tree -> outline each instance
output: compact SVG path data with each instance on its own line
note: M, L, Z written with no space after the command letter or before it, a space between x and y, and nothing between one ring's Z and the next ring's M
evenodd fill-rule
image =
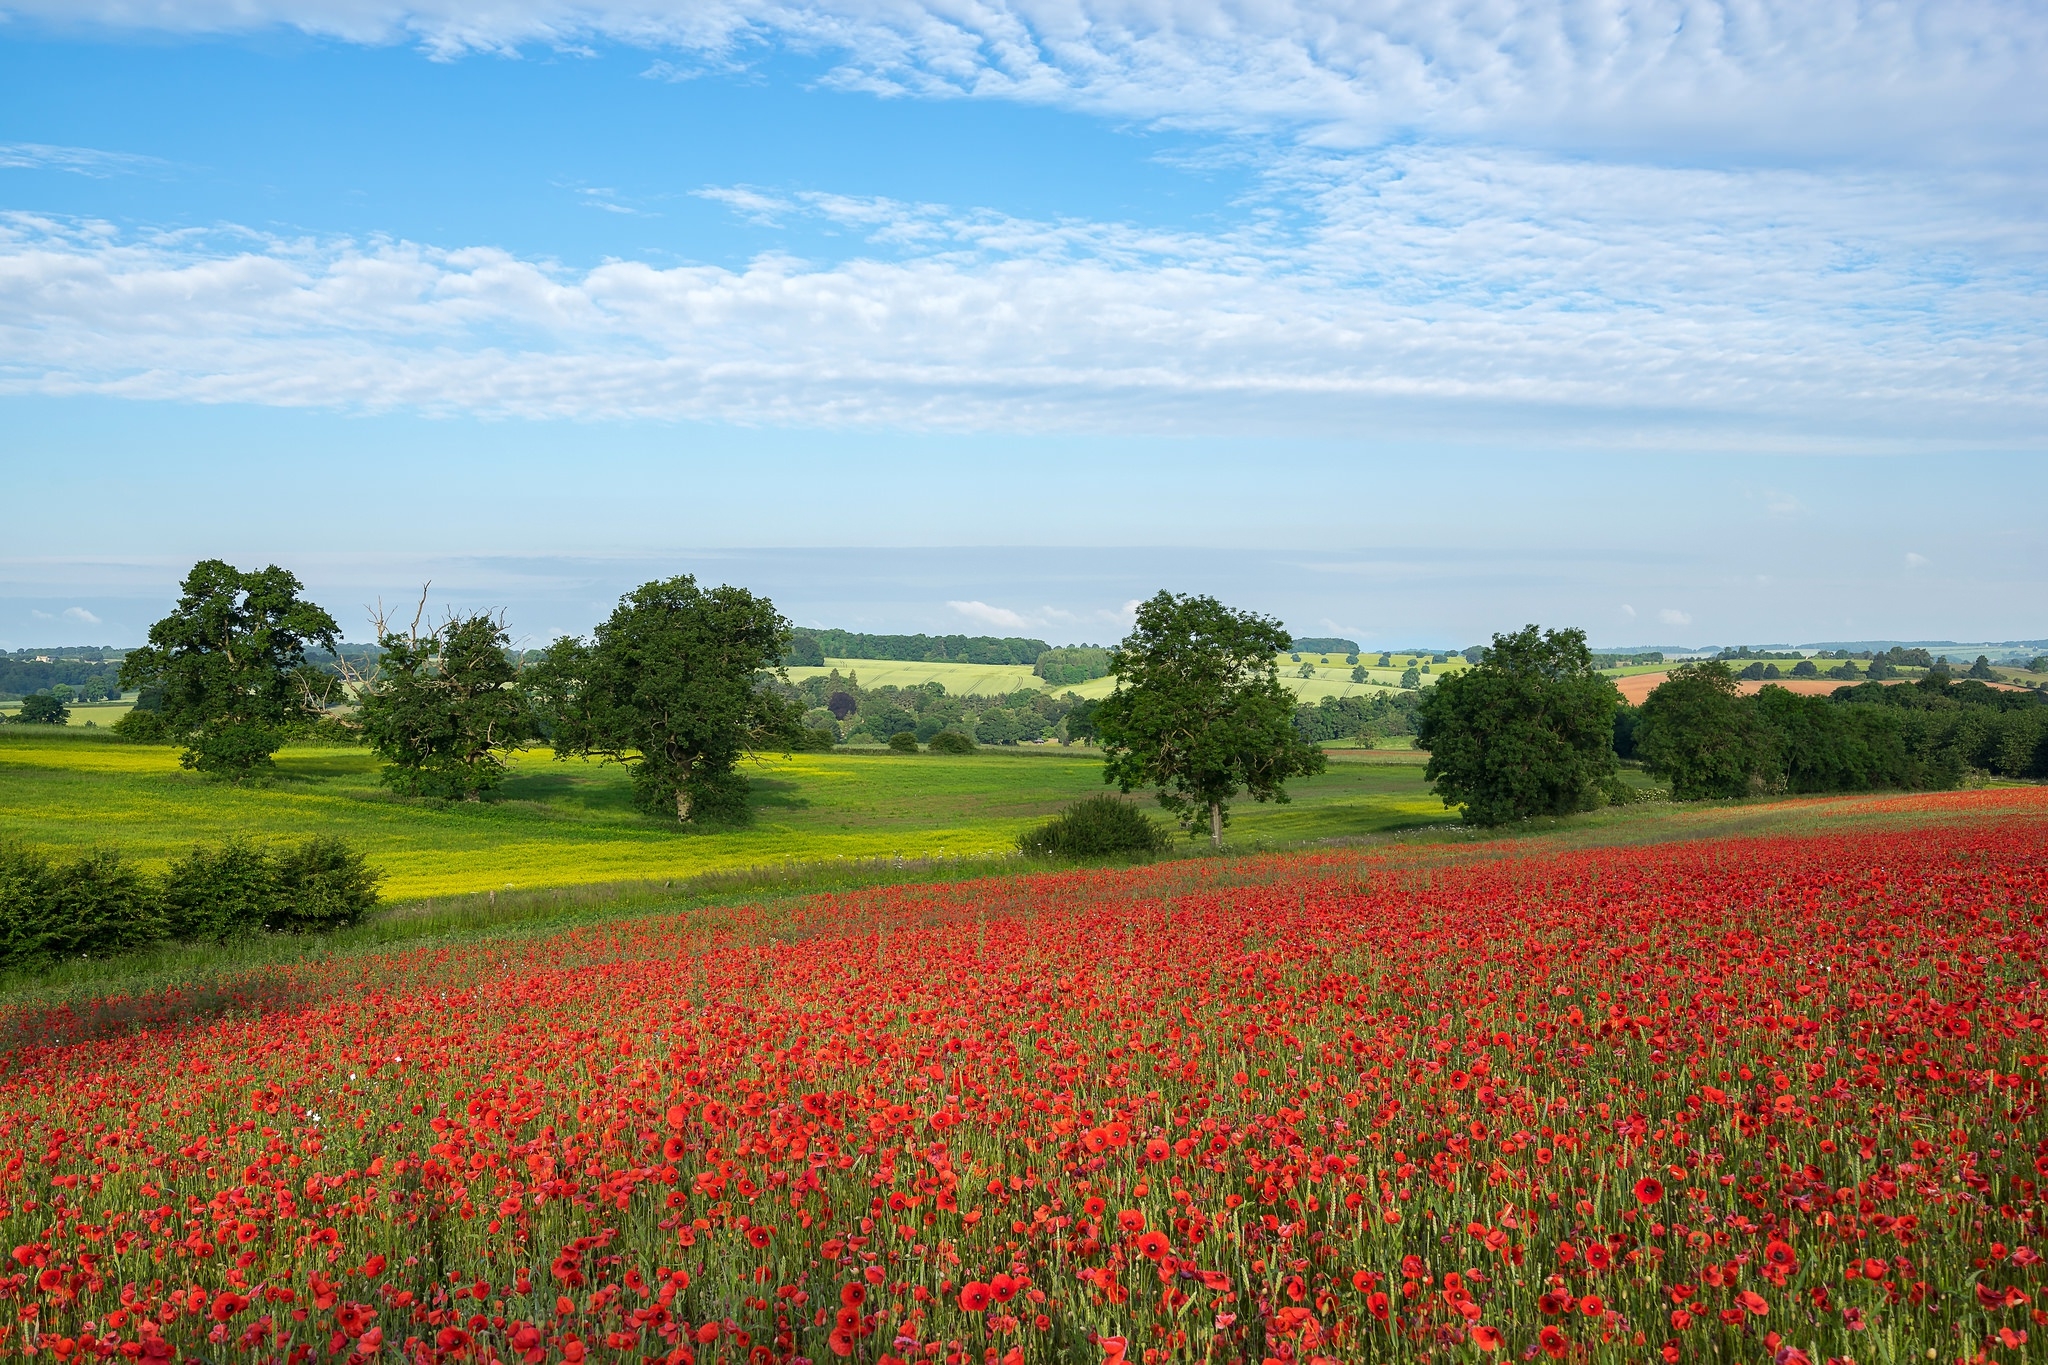
M1420 674L1418 669L1411 664L1403 673L1400 679L1400 686L1407 690L1416 690L1420 688Z
M1965 676L1969 678L1987 681L1995 681L2000 677L1992 668L1987 656L1980 654L1970 668Z
M1369 679L1369 674L1363 665L1354 664L1350 677L1352 683L1366 683Z
M199 562L183 581L178 607L150 628L147 647L128 653L119 672L123 688L161 688L158 711L165 733L185 741L184 766L238 780L272 765L272 755L283 744L288 727L319 715L335 679L305 659L309 643L334 653L340 629L326 611L300 597L301 581L276 565L245 573L217 559Z
M1213 846L1220 848L1229 800L1242 791L1258 801L1288 801L1284 783L1289 777L1323 772L1323 752L1299 738L1293 723L1295 700L1278 680L1277 657L1289 649L1290 637L1277 620L1232 610L1207 596L1179 596L1163 591L1139 607L1134 630L1111 655L1110 674L1117 679L1116 690L1096 707L1091 719L1105 750L1105 778L1127 792L1141 785L1157 786L1159 803L1191 825L1198 812L1206 811Z
M63 725L67 723L70 713L63 700L53 692L32 694L23 699L16 718L18 722Z
M593 754L630 765L636 795L646 809L672 812L681 824L742 821L748 816L746 780L735 771L740 759L763 748L793 744L803 708L765 686L787 648L789 627L770 601L729 585L705 591L688 575L643 585L624 598L590 643L568 636L557 640L529 670L528 692L559 758Z
M380 618L377 633L383 652L376 671L360 693L358 718L365 736L385 762L382 783L406 794L475 801L499 784L506 768L500 753L524 740L529 732L527 707L515 689L517 670L506 656L510 641L501 621L479 612L468 616L449 615L440 626L421 634L418 615L405 634L393 633Z
M1751 709L1742 704L1735 676L1724 662L1710 661L1679 666L1641 705L1634 746L1647 771L1670 779L1675 800L1747 796L1768 767L1767 746Z
M1615 796L1619 770L1613 748L1614 716L1621 699L1612 682L1595 671L1582 630L1543 631L1533 624L1512 635L1497 635L1477 666L1442 677L1420 705L1417 744L1432 753L1425 774L1446 806L1462 806L1466 822L1490 827L1541 814L1565 814L1592 808Z

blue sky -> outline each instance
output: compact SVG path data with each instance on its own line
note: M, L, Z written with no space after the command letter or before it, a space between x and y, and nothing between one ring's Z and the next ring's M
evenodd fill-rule
M360 602L407 595L430 576L452 604L504 606L532 637L583 629L638 578L686 570L762 586L800 622L1114 639L1130 599L1163 586L1216 592L1310 632L1459 645L1529 620L1580 625L1608 643L2048 636L2048 288L2043 167L2048 18L2035 4L1394 3L1077 0L991 4L624 0L0 0L0 452L9 511L0 551L0 646L138 637L194 557L287 563L353 628Z

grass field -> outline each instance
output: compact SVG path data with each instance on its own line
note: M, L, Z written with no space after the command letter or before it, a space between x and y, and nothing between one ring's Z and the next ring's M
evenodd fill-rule
M125 744L87 732L23 729L0 732L0 837L66 850L105 844L154 867L200 841L338 834L358 843L385 874L386 898L403 900L496 890L674 878L789 861L974 856L1008 851L1018 831L1077 798L1102 790L1100 758L1086 750L987 752L960 757L841 752L770 757L753 768L755 825L730 832L685 832L633 808L625 770L592 762L556 762L543 750L519 755L497 801L454 805L395 797L378 786L375 756L354 748L288 748L279 755L280 776L266 786L233 787L183 772L173 749ZM1427 791L1417 753L1334 756L1328 776L1294 784L1291 806L1241 805L1231 826L1234 841L1267 843L1347 836L1456 819Z
M68 708L70 713L67 723L70 727L87 728L107 728L133 708L133 696L122 700L90 703L71 702ZM0 716L10 717L18 713L21 704L17 702L0 703Z
M1110 694L1115 680L1106 678L1051 689L1027 667L927 662L829 659L824 668L796 667L786 670L792 683L838 670L842 675L856 674L862 687L910 687L938 681L950 695L992 695L1034 690L1049 690L1095 700ZM1299 677L1300 664L1282 657L1279 680L1305 702L1314 703L1325 697L1351 697L1398 689L1407 656L1398 656L1399 667L1385 669L1368 666L1368 683L1351 682L1352 666L1342 662L1343 655L1305 655L1303 661L1314 669L1313 677ZM1466 667L1461 657L1453 656L1452 662L1435 666L1425 682Z

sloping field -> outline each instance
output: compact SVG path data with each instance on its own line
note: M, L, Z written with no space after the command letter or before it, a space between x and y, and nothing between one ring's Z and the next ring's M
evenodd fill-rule
M1823 678L1784 678L1772 680L1743 680L1738 683L1738 691L1744 695L1754 695L1767 686L1777 686L1795 694L1825 696L1844 686L1853 686L1865 679L1849 681ZM1624 700L1632 705L1640 705L1652 691L1669 677L1669 671L1631 675L1614 679ZM2023 691L2028 689L2011 684L1994 682L1985 684L1997 690ZM1909 684L1913 679L1894 678L1881 680L1886 687Z
M635 808L624 768L590 761L555 762L545 749L518 754L497 801L451 804L395 797L378 786L375 755L356 748L288 748L279 755L280 776L268 785L231 786L181 771L173 748L130 745L75 732L33 733L0 731L0 836L67 851L104 844L153 867L203 841L338 834L358 843L387 878L383 891L392 899L693 875L791 861L972 856L1008 852L1020 830L1072 801L1104 790L1100 757L1083 750L988 751L963 757L846 752L768 757L750 769L756 824L727 832L690 832ZM1431 794L1415 764L1336 762L1327 776L1294 784L1292 805L1237 808L1232 837L1273 840L1320 838L1456 820Z
M863 687L911 687L938 681L950 695L998 695L1031 690L1047 690L1062 694L1072 692L1086 699L1101 699L1114 690L1114 679L1102 678L1079 684L1050 687L1027 667L929 662L828 659L826 668L792 667L786 671L792 682L837 671L843 676L854 673ZM1370 683L1352 683L1350 665L1314 666L1314 677L1299 677L1300 665L1282 660L1279 680L1305 702L1313 703L1326 696L1348 697L1398 689L1402 670L1369 668ZM1438 673L1453 671L1453 665L1442 665ZM1424 678L1425 686L1437 675Z
M999 878L618 918L576 929L296 962L184 993L0 1014L13 1048L0 1062L0 1231L18 1263L0 1353L64 1360L650 1362L828 1361L1104 1365L1174 1362L2020 1361L2041 1295L2041 1021L2048 1012L2048 791L1916 797L1889 827L1835 819L1885 802L1819 802L1808 833L1570 851L1546 842L1340 851Z

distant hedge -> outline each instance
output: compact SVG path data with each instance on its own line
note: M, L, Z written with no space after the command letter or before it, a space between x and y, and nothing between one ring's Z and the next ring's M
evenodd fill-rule
M317 932L355 925L377 904L377 873L368 868L362 855L337 837L319 836L272 852L238 840L210 848L197 846L157 878L124 865L117 852L97 849L66 863L18 845L0 845L0 970L35 969L67 958L115 956L166 941L222 943L259 933Z

